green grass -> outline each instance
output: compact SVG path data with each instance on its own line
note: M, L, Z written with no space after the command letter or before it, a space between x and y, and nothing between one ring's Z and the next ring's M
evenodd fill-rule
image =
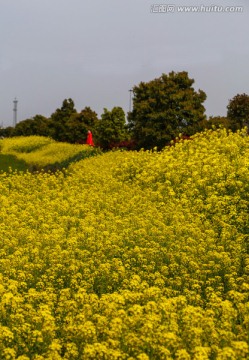
M74 156L67 159L59 163L57 162L53 164L46 165L42 167L26 163L24 160L18 159L13 155L7 154L1 154L0 152L0 172L5 172L9 173L11 167L11 171L22 171L24 172L28 170L28 171L33 172L39 171L41 170L54 172L58 170L63 170L61 169L66 168L71 164L78 161L101 153L97 148L95 151L89 152L83 151L79 153Z
M19 171L25 171L29 169L29 165L27 164L22 160L18 160L15 156L11 155L0 154L0 171L7 172L9 172L11 167L12 171L16 170Z

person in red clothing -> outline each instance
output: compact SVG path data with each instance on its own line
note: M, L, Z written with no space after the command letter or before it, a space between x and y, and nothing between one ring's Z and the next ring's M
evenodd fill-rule
M92 138L92 134L90 130L88 130L87 139L86 140L86 144L91 145L89 146L94 146L94 143Z

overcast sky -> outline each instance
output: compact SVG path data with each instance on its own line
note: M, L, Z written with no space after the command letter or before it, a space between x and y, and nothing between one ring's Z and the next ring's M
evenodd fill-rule
M149 81L171 71L187 71L195 81L194 87L205 91L207 95L205 106L207 115L226 115L228 101L239 93L249 93L249 6L247 0L172 0L168 1L124 0L0 0L0 125L5 127L13 124L13 101L16 96L18 103L18 122L39 114L49 117L60 106L65 98L72 98L78 111L89 105L100 117L104 107L110 110L115 106L121 106L125 112L129 111L129 89L143 81ZM169 4L175 6L173 11L158 13L157 4ZM199 12L181 12L178 6L199 6ZM225 8L231 5L230 12L212 11L211 5ZM243 11L234 11L234 6L243 6Z

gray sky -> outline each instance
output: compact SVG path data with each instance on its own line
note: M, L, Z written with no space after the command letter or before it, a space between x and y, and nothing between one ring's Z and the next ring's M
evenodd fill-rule
M115 106L121 106L126 113L129 109L129 89L143 81L149 81L171 71L187 71L195 81L194 88L204 90L208 96L205 105L207 115L226 115L228 101L239 93L249 93L249 8L247 0L174 0L170 1L136 0L0 0L0 125L8 126L13 124L13 101L16 96L18 100L18 122L39 114L49 117L60 106L65 98L72 98L78 111L89 105L100 117L104 107L110 110ZM174 12L157 13L159 7L150 7L157 4L174 5ZM178 6L199 6L199 12L180 12ZM210 5L226 8L231 5L230 12L215 11ZM243 6L243 12L234 12L234 6Z

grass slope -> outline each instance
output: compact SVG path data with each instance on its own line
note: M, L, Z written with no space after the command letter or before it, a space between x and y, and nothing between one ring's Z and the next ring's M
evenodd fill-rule
M14 170L21 171L25 171L29 169L28 163L27 165L24 160L18 160L14 155L0 154L0 171L7 172L13 171Z
M42 169L46 171L55 171L67 168L69 164L73 163L100 153L100 149L91 147L85 145L64 143L55 141L49 138L38 136L28 136L30 137L20 136L21 137L7 138L0 141L0 154L1 152L0 170L9 172L9 167L13 170L19 170L23 171L28 170L32 172L41 170Z

